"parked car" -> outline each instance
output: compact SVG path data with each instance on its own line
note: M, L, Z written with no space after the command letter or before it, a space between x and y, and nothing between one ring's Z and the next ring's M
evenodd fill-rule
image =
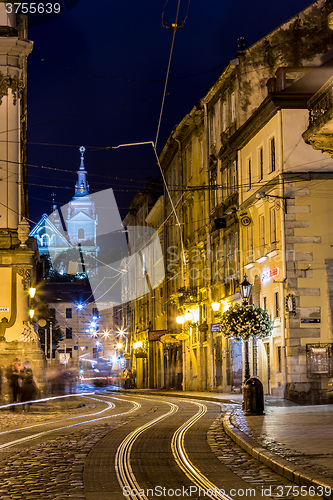
M333 400L333 377L329 379L327 391L327 395L328 399Z

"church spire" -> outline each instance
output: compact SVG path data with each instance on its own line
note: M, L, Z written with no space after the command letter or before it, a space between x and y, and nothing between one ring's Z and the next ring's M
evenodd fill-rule
M81 154L81 161L79 169L77 172L78 176L78 178L77 182L75 186L75 193L74 198L86 196L89 194L89 185L88 185L86 177L87 173L84 166L84 158L85 146L80 146L79 150Z

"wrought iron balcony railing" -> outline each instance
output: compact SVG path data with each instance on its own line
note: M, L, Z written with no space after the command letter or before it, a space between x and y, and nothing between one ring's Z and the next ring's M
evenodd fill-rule
M308 102L309 116L309 125L311 125L331 108L333 107L333 77L331 77L313 96Z

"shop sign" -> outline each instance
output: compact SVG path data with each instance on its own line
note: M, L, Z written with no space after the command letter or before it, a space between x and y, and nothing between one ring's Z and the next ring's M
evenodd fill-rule
M321 323L321 319L319 318L301 318L301 323L305 324L314 323Z
M169 332L166 330L158 330L156 331L149 331L148 336L148 340L151 341L159 341L160 337L163 335L167 334Z
M9 310L9 307L0 307L0 312L9 312L10 308Z
M275 268L265 270L259 275L260 277L260 282L263 283L267 282L268 281L272 278L278 277L280 272L279 268L277 267L273 267Z
M220 323L211 323L210 328L211 333L220 333L221 331L221 327Z

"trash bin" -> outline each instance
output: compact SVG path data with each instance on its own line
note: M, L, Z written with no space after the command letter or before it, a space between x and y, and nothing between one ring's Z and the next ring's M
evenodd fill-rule
M247 380L244 386L243 393L243 408L246 415L262 415L264 412L264 405L263 386L261 382L258 378L253 377Z

